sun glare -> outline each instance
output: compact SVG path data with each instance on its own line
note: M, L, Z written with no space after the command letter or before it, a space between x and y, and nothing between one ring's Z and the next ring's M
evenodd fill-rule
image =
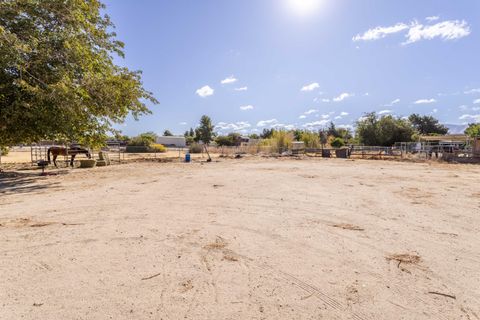
M318 10L323 0L286 0L288 5L289 10L291 10L294 14L302 16L310 15Z

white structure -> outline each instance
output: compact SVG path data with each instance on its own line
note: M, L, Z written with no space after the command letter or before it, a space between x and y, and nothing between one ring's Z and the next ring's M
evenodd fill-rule
M167 147L186 147L186 141L185 137L181 136L161 136L163 137L159 137L156 139L156 143L161 144Z

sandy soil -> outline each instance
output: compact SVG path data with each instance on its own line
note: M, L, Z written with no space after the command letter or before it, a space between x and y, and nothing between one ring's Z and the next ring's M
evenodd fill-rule
M375 161L242 159L203 164L161 163L139 163L86 170L74 169L67 174L39 178L29 173L14 177L4 175L0 181L0 319L480 319L480 166L421 164Z

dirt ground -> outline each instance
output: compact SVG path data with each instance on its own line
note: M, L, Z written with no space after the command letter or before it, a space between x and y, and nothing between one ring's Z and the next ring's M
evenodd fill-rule
M0 180L0 319L321 319L480 319L480 170L479 166L330 159L294 160L253 158L209 163L134 163L87 170L75 169L56 176L38 177L38 172L24 172L17 175L4 174Z

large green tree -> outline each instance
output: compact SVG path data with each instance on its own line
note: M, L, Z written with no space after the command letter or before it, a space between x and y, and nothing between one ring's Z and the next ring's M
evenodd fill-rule
M411 114L408 119L414 127L417 132L422 135L444 135L448 133L449 129L445 126L439 123L439 120L431 116L425 116L427 115L422 116L418 114Z
M465 131L465 134L471 137L480 137L480 123L472 123L470 124L469 124Z
M367 114L358 121L357 120L356 135L360 143L371 146L391 146L398 142L410 142L415 131L410 121L390 115L383 116L379 118L375 112Z
M146 102L158 103L154 97L142 87L140 72L115 65L113 61L114 54L123 57L123 43L117 40L109 17L102 14L103 4L98 0L1 0L0 5L0 145L32 142L43 139L61 139L88 144L95 144L101 142L112 128L112 124L122 122L130 113L136 118L142 114L149 113Z

